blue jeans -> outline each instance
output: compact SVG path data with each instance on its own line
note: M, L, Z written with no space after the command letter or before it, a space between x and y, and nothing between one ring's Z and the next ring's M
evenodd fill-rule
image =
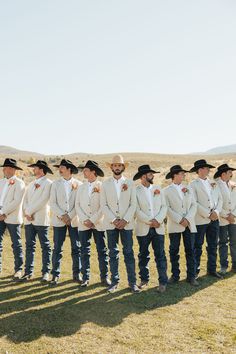
M21 225L19 224L13 224L5 223L4 221L0 221L0 271L2 268L2 255L3 245L2 247L3 237L6 229L7 229L10 235L12 243L12 247L14 256L14 266L15 272L22 270L23 266L23 253L21 235Z
M219 251L220 261L221 267L227 269L228 267L228 244L229 242L232 264L232 268L236 270L236 224L231 224L224 226L220 226L219 241Z
M149 246L151 243L154 253L156 265L158 271L159 277L159 284L166 285L168 280L167 273L167 262L165 254L164 245L164 235L160 235L156 232L155 228L150 228L149 233L145 236L136 236L139 244L139 256L138 254L139 262L139 273L141 281L148 282L149 280L149 269L148 265L150 258Z
M84 281L89 280L90 276L90 264L91 242L92 235L93 235L95 242L98 255L98 259L100 272L100 276L101 280L108 278L108 260L107 249L105 243L105 235L104 231L99 231L95 229L90 229L83 231L79 231L79 237L81 244L81 251L82 269L83 279Z
M118 270L119 258L119 235L120 237L123 248L124 259L126 267L128 278L128 282L130 286L134 285L136 282L135 266L135 262L133 248L133 230L123 230L115 229L113 230L107 230L110 266L112 284L118 284L120 279Z
M206 248L208 257L207 266L207 272L212 273L216 272L217 249L218 240L219 236L219 222L217 219L216 221L212 221L208 224L201 225L197 225L197 232L195 240L195 245L194 249L196 262L196 273L199 274L200 270L200 263L202 252L202 248L204 241L204 236L206 235L207 246Z
M65 226L59 227L53 227L53 237L54 247L52 257L52 275L59 277L60 273L61 262L63 254L63 246L66 236L67 230L68 230L71 243L72 268L73 275L79 274L81 271L81 247L79 239L78 227Z
M50 243L48 237L49 230L49 226L38 226L31 224L25 226L26 250L26 254L25 273L30 275L33 273L34 267L34 260L36 245L36 237L38 234L38 236L42 251L42 274L49 273L50 269L51 251Z
M187 280L191 280L195 278L195 260L194 251L195 233L191 233L190 229L188 227L181 233L170 233L169 235L170 243L169 250L171 265L172 276L177 280L179 280L180 276L179 261L180 256L179 255L179 251L181 238L181 234L183 237L183 241L184 245L187 269Z

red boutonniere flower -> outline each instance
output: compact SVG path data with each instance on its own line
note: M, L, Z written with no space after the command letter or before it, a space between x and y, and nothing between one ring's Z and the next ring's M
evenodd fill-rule
M40 184L37 183L33 186L35 186L35 190L36 189L40 188Z
M236 187L236 184L231 184L231 188L233 191Z
M73 190L71 191L76 190L77 190L78 186L76 183L73 183L71 189Z
M14 185L15 184L15 180L14 179L10 179L8 185Z
M188 188L184 187L183 189L182 187L182 192L185 194L189 191Z
M128 189L128 185L124 183L122 186L121 190L124 191L126 191Z
M155 189L154 192L154 196L160 195L160 190L159 189Z
M100 189L98 187L94 187L92 191L92 193L100 193Z

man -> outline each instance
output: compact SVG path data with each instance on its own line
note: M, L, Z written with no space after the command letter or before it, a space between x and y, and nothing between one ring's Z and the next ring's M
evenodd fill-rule
M229 242L232 265L231 271L236 274L236 185L230 181L233 175L232 172L236 170L235 168L231 167L226 164L223 164L218 167L214 177L216 179L222 195L223 201L223 205L222 209L220 213L220 221L219 244L219 252L221 269L220 272L222 275L226 274L228 266L228 244Z
M12 243L12 247L14 256L14 264L15 272L13 278L14 280L18 280L22 277L23 256L21 236L21 225L23 221L22 210L22 202L25 189L25 183L15 175L17 170L23 170L17 165L16 160L10 158L6 158L3 165L2 164L3 170L4 178L0 180L0 274L2 270L2 246L3 238L6 228L10 235Z
M111 283L108 277L108 260L107 249L105 243L105 235L103 225L103 215L101 210L100 201L101 182L96 177L104 177L104 173L95 161L88 160L84 166L79 166L79 168L83 170L84 177L88 180L78 189L75 206L77 214L79 218L79 237L81 244L81 251L82 269L83 281L80 287L85 287L89 285L90 271L90 263L91 241L92 235L94 238L98 255L101 283L104 285L110 285Z
M119 278L118 264L119 262L119 237L120 237L123 248L124 257L128 278L129 287L133 293L137 293L141 291L136 284L135 263L133 248L133 240L134 216L136 208L136 196L135 187L132 181L127 179L122 175L128 165L120 154L113 157L112 163L107 165L112 169L113 177L109 178L103 183L101 191L101 205L104 216L104 226L107 231L109 254L112 283L108 290L111 294L118 288Z
M219 215L222 209L222 197L219 188L215 182L212 184L208 177L210 169L215 168L203 159L194 162L194 166L190 170L190 172L196 172L198 176L190 185L197 203L197 212L195 218L197 233L195 241L196 276L198 276L200 269L200 263L202 252L202 248L204 241L204 237L206 234L207 248L207 255L208 259L207 264L207 274L220 279L222 277L216 270L217 248L219 233Z
M33 169L35 180L31 182L27 188L23 203L23 211L25 219L26 256L25 272L20 281L26 281L31 279L33 275L34 265L34 260L36 245L36 236L38 236L42 251L42 277L41 282L45 283L49 281L50 264L51 254L51 249L49 240L50 212L49 202L51 186L52 182L46 176L47 173L53 174L53 173L44 160L39 160L34 164L28 165Z
M138 171L133 178L134 181L139 179L141 180L141 184L137 186L136 191L137 198L136 221L136 233L139 246L139 273L141 281L140 286L141 289L148 285L149 279L149 270L148 265L150 258L149 246L151 243L154 252L156 265L159 276L159 284L158 291L162 293L166 291L167 277L167 262L164 247L164 237L165 231L164 224L164 220L166 216L167 210L164 194L160 187L156 185L153 185L154 173L160 173L154 170L148 165L143 165L138 167Z
M68 230L71 243L72 269L73 273L73 280L81 283L81 248L79 240L78 227L78 223L75 208L75 199L78 188L82 183L73 177L72 174L78 173L78 169L70 160L62 159L59 165L55 165L53 166L59 168L59 172L62 177L52 183L50 198L50 204L52 212L53 238L54 246L52 258L52 278L51 285L57 285L59 280L61 263L63 252L63 246L66 236Z
M186 262L187 274L186 280L193 286L198 286L198 283L195 278L195 266L194 247L196 228L194 219L196 212L196 203L190 189L182 184L185 178L185 173L188 172L179 165L173 165L170 169L166 176L166 179L171 179L172 183L164 190L167 204L168 228L170 243L169 250L171 265L172 276L169 280L170 284L176 283L180 280L179 255L179 250L182 235L184 245Z

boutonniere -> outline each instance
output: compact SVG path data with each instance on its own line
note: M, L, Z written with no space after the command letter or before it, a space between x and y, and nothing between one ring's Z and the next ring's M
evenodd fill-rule
M127 190L128 189L128 185L125 183L124 183L121 188L121 190L122 192Z
M100 191L99 187L94 187L92 191L92 193L100 193Z
M189 189L185 187L183 189L182 187L182 192L185 194L189 192Z
M160 190L159 189L155 189L154 192L154 196L160 195Z
M215 188L216 187L216 183L214 182L212 182L210 183L212 188Z
M230 184L232 191L235 189L236 189L236 184Z
M37 183L34 185L35 189L36 189L40 188L40 184Z
M8 185L14 185L15 184L15 180L14 179L10 179Z
M76 183L72 183L71 189L73 190L71 191L76 190L77 190L78 186Z

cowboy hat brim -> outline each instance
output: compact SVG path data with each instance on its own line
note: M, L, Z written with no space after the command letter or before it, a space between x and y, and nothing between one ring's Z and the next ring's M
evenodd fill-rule
M165 175L165 179L169 179L173 177L172 176L175 174L178 174L180 172L188 173L189 171L182 169L178 169L180 170L172 171L168 172L166 176Z
M221 176L222 173L229 171L235 171L236 169L234 168L229 167L224 169L219 170L215 173L213 178L215 179Z
M111 166L115 163L111 163L107 162L106 163L105 162L106 166L111 168ZM125 167L126 169L129 165L129 163L127 162L123 162L125 163L120 163L123 164Z
M14 166L10 164L3 164L5 165L1 165L0 167L11 167L17 170L19 170L23 171L23 169L17 166Z
M189 171L190 173L195 172L196 172L201 168L207 167L211 169L211 168L215 168L215 166L211 165L207 163L202 165L197 166L193 166Z
M147 169L147 170L140 171L135 174L133 178L134 181L139 179L144 175L148 173L152 173L157 174L155 173L160 173L160 171L156 171L151 169Z
M38 164L30 164L32 165L28 165L27 167L31 167L31 168L35 167L39 167L39 168L44 170L45 171L47 172L45 173L53 174L52 170L47 166Z
M81 171L85 168L89 168L90 170L94 170L98 176L103 177L104 177L104 172L99 167L91 166L87 166L83 165L83 166L80 165L77 167L79 171Z

